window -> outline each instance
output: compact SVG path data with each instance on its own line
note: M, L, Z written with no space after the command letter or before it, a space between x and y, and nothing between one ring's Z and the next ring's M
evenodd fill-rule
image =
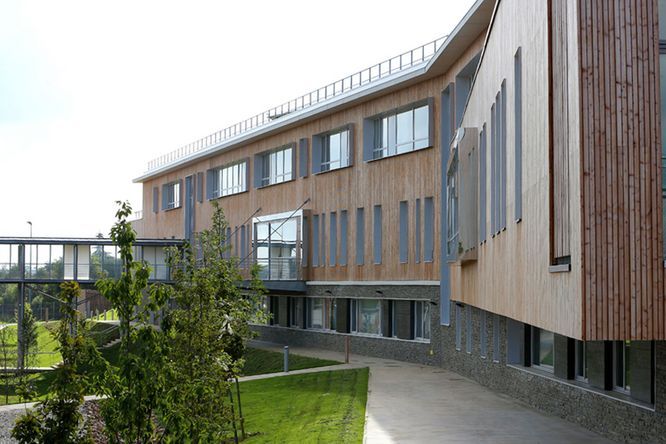
M332 298L307 298L307 328L314 329L331 330L335 330L336 326L336 300Z
M396 304L396 300L389 300L388 306L389 314L388 312L390 330L389 335L390 337L397 338L397 327Z
M356 265L364 265L365 233L364 208L357 208L356 213Z
M346 167L351 165L352 161L351 138L351 132L350 128L349 128L313 137L313 150L315 150L314 159L314 172L323 172Z
M162 209L164 210L178 208L181 206L181 181L176 181L163 185L162 196Z
M240 193L247 190L247 160L242 162L222 167L209 170L207 174L208 184L207 196L209 200L212 199Z
M299 216L283 219L278 217L274 218L269 216L254 219L254 251L256 262L261 268L259 272L259 278L265 280L296 280L299 276L301 245L300 220Z
M466 351L468 354L472 352L472 306L468 305L466 307Z
M499 315L495 314L493 316L493 362L499 362L500 358L500 320Z
M300 298L290 297L288 299L289 312L288 310L289 316L289 327L300 327L302 318L302 311L301 307L302 301Z
M373 151L373 159L377 159L428 147L429 143L429 108L427 104L416 108L406 110L401 112L390 114L375 120L375 141Z
M428 301L414 301L414 339L430 340L430 302Z
M629 377L630 373L630 341L613 341L613 384L614 390L626 393L630 393L630 381Z
M456 303L455 310L455 344L456 350L461 351L462 335L462 325L461 306Z
M381 264L382 260L382 209L381 205L375 205L373 209L374 210L373 225L373 242L374 264Z
M265 186L284 182L292 179L293 148L292 145L259 155L260 162L257 166L257 170L260 174L259 186Z
M486 319L487 315L485 310L481 310L480 315L480 320L479 324L480 332L480 355L483 359L487 357L487 336Z
M542 367L546 370L552 371L554 363L554 333L534 327L532 327L532 364L536 366Z
M353 299L351 302L352 332L373 335L381 335L381 304L379 299Z
M587 381L587 370L586 347L586 342L577 340L575 342L575 379Z

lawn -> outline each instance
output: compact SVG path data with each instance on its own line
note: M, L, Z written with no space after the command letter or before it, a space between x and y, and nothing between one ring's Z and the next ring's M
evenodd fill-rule
M242 406L245 419L246 430L251 436L246 442L255 443L298 442L349 443L362 443L368 382L368 368L352 370L332 371L285 376L251 381L241 382Z
M245 356L245 364L242 372L244 376L272 373L283 372L283 353L253 348L247 348ZM289 370L295 370L333 365L341 364L341 362L301 356L299 355L289 354Z
M51 334L51 329L56 328L58 321L50 322L38 322L37 325L37 353L29 356L27 364L32 367L49 367L61 362L62 358L57 350L58 344ZM9 335L7 344L8 348L13 349L11 353L15 356L15 352L17 341L16 335L17 329L17 325L13 324L5 327ZM9 366L13 367L16 363L12 362Z

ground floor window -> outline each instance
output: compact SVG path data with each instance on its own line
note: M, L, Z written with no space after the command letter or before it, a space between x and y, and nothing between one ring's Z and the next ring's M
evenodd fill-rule
M332 298L307 298L307 328L315 329L332 330L336 329L336 300Z
M391 299L388 303L388 308L389 312L388 314L390 331L388 336L395 338L397 337L397 324L396 305L396 301Z
M430 340L431 335L430 322L430 305L429 301L414 301L414 335L415 339Z
M630 391L629 379L630 371L630 341L613 341L613 386L616 391L629 393Z
M353 299L351 302L351 332L375 335L381 335L381 304L379 299Z
M302 304L302 298L288 297L289 313L289 325L292 327L301 327L303 317Z
M532 365L543 367L546 370L552 371L554 364L554 333L539 328L533 327L532 330Z
M587 369L586 346L586 342L577 340L575 342L575 378L582 381L587 381Z

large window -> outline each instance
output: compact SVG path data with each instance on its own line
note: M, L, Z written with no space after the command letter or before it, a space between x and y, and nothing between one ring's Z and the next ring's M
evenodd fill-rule
M231 195L243 192L247 190L247 162L245 161L236 164L209 170L208 175L209 184L208 193L208 199Z
M351 152L350 148L351 144L349 128L341 131L319 136L321 143L320 172L332 170L345 167L351 165Z
M261 267L259 277L266 280L296 280L299 276L299 262L301 255L300 217L292 217L287 219L277 218L273 219L263 218L256 218L254 224L254 249L257 264Z
M266 153L260 156L261 162L261 186L275 184L291 180L293 176L292 177L293 149L291 145L277 150Z
M332 298L307 298L307 328L311 329L336 330L336 300Z
M181 181L176 181L163 185L162 196L162 209L164 210L178 208L181 206Z
M532 329L532 365L543 367L544 369L552 371L554 364L554 333L534 327Z
M381 335L381 307L380 300L376 299L353 299L351 302L351 326L352 332L374 335Z
M582 381L587 381L587 370L586 347L586 342L577 340L575 342L575 378Z
M371 156L363 155L366 160L381 158L425 148L431 146L430 122L432 118L429 104L422 104L407 109L382 115L370 120L371 127L365 126L373 133Z
M429 301L416 301L414 304L414 335L415 339L426 340L430 340L431 333L430 324L430 305Z

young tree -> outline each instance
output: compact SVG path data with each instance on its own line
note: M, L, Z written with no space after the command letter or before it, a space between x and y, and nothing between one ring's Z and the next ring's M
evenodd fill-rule
M37 320L32 310L30 303L26 302L24 306L24 311L22 329L22 337L23 339L18 345L21 349L25 367L29 367L37 363L38 343L38 331Z
M0 363L3 369L2 380L3 390L5 398L5 404L8 404L10 389L14 382L14 373L9 370L10 368L14 368L16 364L16 349L15 345L16 336L13 334L11 328L6 325L0 325Z
M166 394L169 400L169 409L161 412L166 437L173 442L222 442L228 435L233 420L228 399L230 381L241 366L245 343L251 336L249 321L261 315L257 298L263 293L254 269L252 290L244 295L238 285L242 280L236 259L224 259L226 223L222 210L215 203L211 229L200 232L197 252L188 244L183 251L170 250L169 258L174 280L173 293L176 308L172 309L164 325L170 342L169 377L172 383Z
M110 397L102 402L102 415L105 421L107 434L112 442L152 442L158 439L154 416L166 400L164 395L168 382L165 377L165 369L167 365L166 343L162 332L154 328L149 322L150 313L159 311L166 303L168 296L167 288L159 284L148 285L150 270L145 262L135 261L133 257L133 244L136 239L136 234L127 218L133 213L129 203L119 203L119 208L116 214L117 221L111 229L110 237L119 248L122 270L119 279L106 278L99 280L96 285L101 294L105 296L117 312L120 322L120 354L119 367L110 380L109 389Z
M12 437L23 444L42 443L91 443L92 439L80 411L80 407L83 403L85 394L103 392L104 382L108 373L108 365L96 348L94 342L87 333L86 320L79 321L74 303L80 291L78 282L63 282L61 286L61 311L63 315L54 334L55 338L58 342L63 361L55 370L56 376L50 388L50 392L46 399L38 403L34 409L26 412L17 422L12 432Z

